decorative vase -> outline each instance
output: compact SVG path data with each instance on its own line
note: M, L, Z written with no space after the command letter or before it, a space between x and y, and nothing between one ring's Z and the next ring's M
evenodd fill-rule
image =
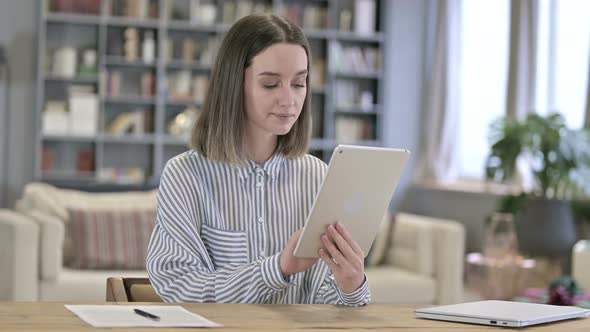
M489 224L486 228L484 254L486 257L500 259L507 259L518 255L518 246L516 234L514 226L514 219L512 214L504 213L494 213Z
M541 198L531 198L523 210L516 216L516 228L520 252L532 256L563 257L570 257L572 248L576 240L576 230L573 212L569 202L565 201Z

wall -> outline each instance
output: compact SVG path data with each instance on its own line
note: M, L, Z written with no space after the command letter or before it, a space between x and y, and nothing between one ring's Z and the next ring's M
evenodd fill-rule
M0 1L0 44L6 48L11 74L9 108L8 112L10 119L8 124L9 132L9 147L8 152L0 162L7 168L8 176L0 185L0 189L5 193L5 206L12 206L14 201L20 196L23 185L32 179L33 171L34 137L33 133L34 127L36 61L38 52L36 45L37 41L37 22L39 1L33 0L20 0L18 1ZM4 136L0 135L2 141ZM4 140L0 144L5 144Z
M384 140L389 147L400 148L408 148L411 152L411 157L389 208L394 211L398 209L406 191L409 187L415 174L420 148L421 117L425 95L423 88L425 71L427 29L429 25L429 1L425 0L406 1L402 0L386 1L387 20L383 23L387 37L384 84L386 88L384 92L384 104L385 120L389 125L384 132Z

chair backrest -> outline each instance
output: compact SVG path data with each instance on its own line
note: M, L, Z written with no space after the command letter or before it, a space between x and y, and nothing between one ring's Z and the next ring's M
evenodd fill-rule
M133 278L111 277L107 279L106 294L106 302L162 302L161 298L156 293L148 278Z

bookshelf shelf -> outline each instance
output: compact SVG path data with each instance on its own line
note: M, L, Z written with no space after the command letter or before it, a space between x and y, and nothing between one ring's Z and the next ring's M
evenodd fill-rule
M161 138L162 142L167 145L174 146L178 146L187 147L188 145L188 139L183 139L179 137L170 135L162 135Z
M335 38L343 41L356 42L376 43L380 43L384 41L385 37L383 33L376 33L372 35L359 35L352 32L336 31L335 34Z
M144 105L152 105L156 103L156 99L152 97L133 96L129 95L127 96L106 96L102 99L105 103L118 104Z
M195 107L199 108L202 107L202 103L200 103L192 101L179 101L169 100L167 101L166 102L166 106L171 107Z
M369 110L363 110L359 108L337 108L334 112L334 114L338 115L367 116L373 116L380 115L383 113L375 108L373 108Z
M47 23L53 23L60 24L58 23L69 24L92 25L98 25L101 21L101 17L97 15L80 14L60 13L47 13L44 18Z
M104 186L109 188L152 187L157 185L163 168L168 159L188 149L187 139L171 135L169 125L180 114L190 109L201 110L203 99L215 54L223 36L248 6L262 8L283 15L303 28L311 46L313 75L311 86L314 131L309 152L328 162L333 148L342 143L375 146L383 145L383 76L381 71L363 69L379 67L387 41L380 27L387 18L382 11L385 0L376 0L376 26L373 34L359 34L341 26L341 10L354 11L354 0L213 0L203 1L181 0L99 0L100 12L93 15L48 11L54 1L44 0L40 2L38 40L40 53L46 52L47 57L39 57L37 77L36 138L35 179L73 187ZM70 109L73 93L93 94L95 99L83 101L79 111L92 104L96 110L91 136L70 135L56 122L59 135L45 135L43 130L45 118L62 117L73 112L55 113L48 117L46 111L61 110L65 104ZM54 69L56 64L67 64L67 59L57 59L58 53L71 59L73 48L76 70L60 74ZM83 76L78 69L85 57L94 58L96 76ZM143 172L141 183L129 183L124 174L139 169ZM204 19L199 16L208 12L193 9L202 4L215 12ZM124 125L131 129L111 132L132 132L137 134L111 134L110 130ZM359 54L368 55L367 63L350 58ZM367 97L373 105L369 108L339 106L367 104ZM359 131L351 134L346 131L347 125ZM144 63L145 47L152 50ZM174 98L190 95L190 99ZM145 39L154 41L146 46Z
M354 79L358 79L379 80L382 78L382 73L379 71L354 72L336 71L331 74L336 78Z
M324 30L308 29L304 29L305 36L309 39L327 39L334 35L329 32L331 31Z
M182 61L176 60L170 60L166 65L167 68L172 69L177 69L182 70L184 69L200 71L210 71L212 66L203 64L195 63L186 63Z
M178 31L193 32L193 31L215 33L223 31L223 26L219 25L210 25L196 24L189 21L183 20L170 20L168 21L164 21L164 28L170 30L174 31Z
M129 134L122 135L106 134L101 134L98 138L98 142L111 143L117 143L138 144L142 144L147 145L154 144L156 140L154 135L148 134L139 135Z
M60 182L65 181L69 182L73 181L78 182L92 182L96 181L96 176L94 172L85 173L77 172L69 172L50 172L42 173L41 178L42 181L55 182Z
M145 68L155 68L157 65L157 58L152 62L147 63L140 60L132 61L127 61L124 57L116 56L107 56L105 60L105 65L108 66L126 67Z
M157 29L161 23L158 20L152 19L133 18L110 16L109 17L105 17L104 21L106 25L116 27L131 27L151 29Z
M59 76L51 74L46 74L44 78L46 82L67 83L91 84L94 84L98 82L98 77L96 76L87 76L67 77Z
M67 135L63 135L43 134L41 138L45 141L64 142L95 142L97 137L93 136L81 136Z

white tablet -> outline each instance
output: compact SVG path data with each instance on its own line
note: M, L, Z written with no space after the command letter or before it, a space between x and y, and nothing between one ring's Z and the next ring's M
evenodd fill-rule
M377 233L380 224L393 195L410 154L409 150L343 145L339 145L335 149L331 158L326 176L317 195L294 253L298 257L318 257L318 251L321 247L320 236L326 232L325 226L339 222L343 224L363 250L367 254Z

